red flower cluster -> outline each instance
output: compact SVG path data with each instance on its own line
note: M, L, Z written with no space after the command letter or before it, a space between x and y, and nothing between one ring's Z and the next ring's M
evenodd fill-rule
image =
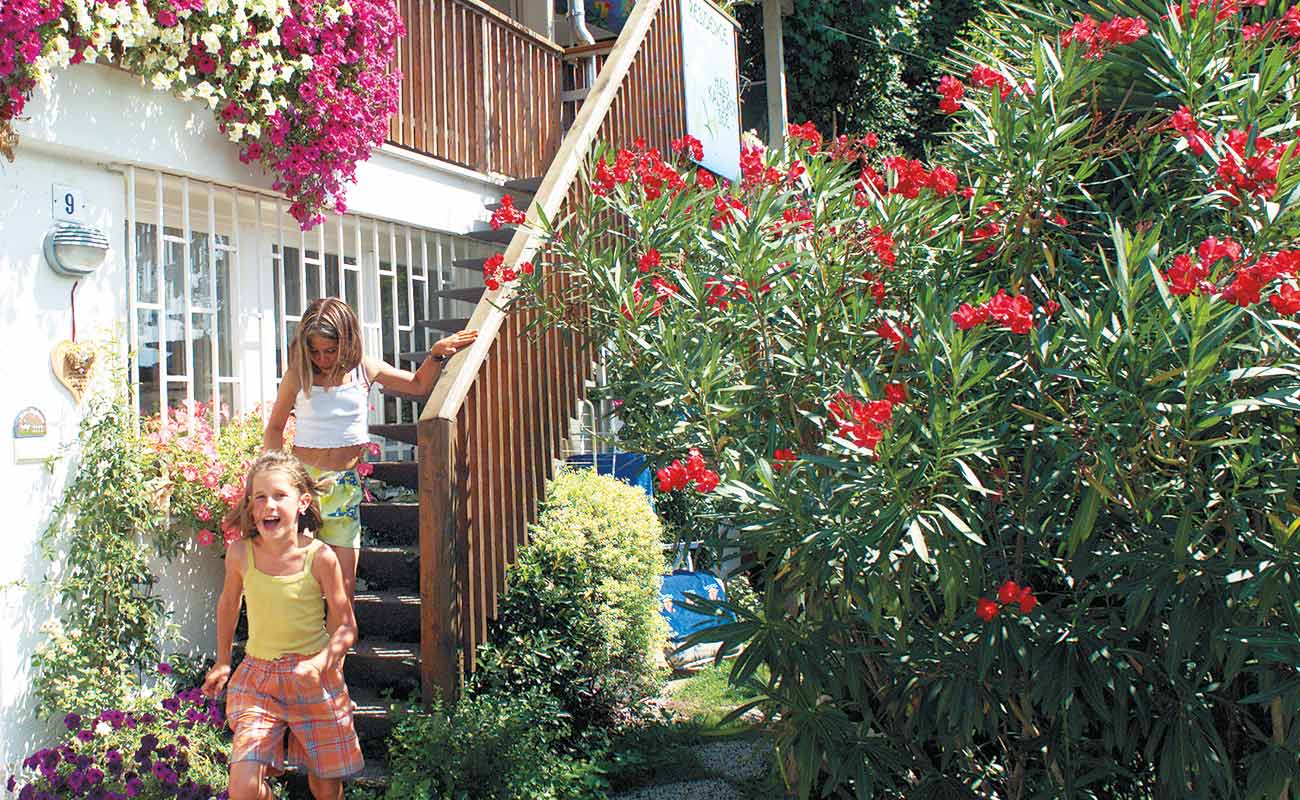
M897 260L896 245L895 241L891 234L884 232L880 225L876 225L869 230L869 247L878 260L885 266L891 268L895 265Z
M643 296L641 289L643 280L637 279L634 283L632 289L633 306L638 314L649 308L650 316L656 317L660 314L667 299L679 293L679 289L658 276L653 276L650 280L650 286L654 291L653 300ZM620 309L623 316L630 320L634 319L633 309L623 304Z
M837 426L836 435L849 441L855 445L872 451L883 437L883 429L891 425L894 403L889 399L866 401L859 400L840 390L828 405L830 418Z
M696 137L686 134L681 137L673 140L670 144L671 151L676 154L687 153L690 158L698 162L704 159L702 144Z
M980 64L975 66L971 71L970 78L972 85L983 88L998 88L1000 99L1005 100L1013 89L1012 84L999 72L985 65Z
M649 248L644 255L641 256L638 261L638 271L641 273L647 273L660 266L661 259L659 252L653 248Z
M765 163L764 156L765 152L762 148L746 146L741 148L740 161L740 166L742 177L742 187L747 188L756 188L768 185L777 185L782 183L784 175L780 170Z
M622 148L617 151L612 166L604 159L598 159L595 178L591 186L591 191L598 196L605 196L617 185L626 184L635 175L639 180L642 191L648 200L658 199L667 187L674 195L686 187L686 181L671 165L663 161L659 151L653 148L646 149L644 139L637 139L632 149Z
M736 222L736 211L746 215L748 211L747 205L738 197L733 195L722 196L718 195L714 197L714 205L715 213L711 219L710 224L712 229L717 230L728 224Z
M876 328L876 333L883 339L891 343L898 350L905 353L908 349L907 337L913 336L914 330L906 323L895 323L887 319L881 321Z
M1252 257L1245 254L1239 244L1230 239L1221 240L1212 236L1207 238L1198 246L1195 260L1191 254L1178 254L1164 276L1171 293L1178 296L1197 294L1215 295L1228 302L1245 307L1261 302L1264 289L1275 280L1300 277L1300 250L1289 250ZM1290 315L1300 312L1300 294L1292 284L1283 282L1269 299L1270 304L1281 314ZM1220 291L1211 279L1213 268L1221 260L1225 260L1235 267L1226 286Z
M706 279L704 284L708 292L705 299L707 305L716 307L723 311L727 310L732 300L749 300L751 296L746 281L729 276L725 276L721 278L712 278Z
M822 136L813 122L807 121L801 125L797 124L788 124L787 135L792 140L805 142L809 144L808 150L809 154L815 154L819 151L822 141Z
M773 454L773 468L778 472L783 471L797 460L797 455L794 450L787 448L777 448Z
M503 265L504 259L503 255L498 253L488 258L482 268L484 284L489 290L497 291L503 283L509 283L514 281L519 277L519 273L531 274L535 271L532 263L526 261L519 265L518 270Z
M946 75L941 77L938 86L938 93L942 96L938 108L943 112L949 114L956 113L960 108L960 100L964 97L966 88L964 84L953 76Z
M1225 258L1234 263L1240 260L1242 253L1241 246L1230 239L1220 240L1213 236L1205 239L1198 248L1197 260L1193 261L1189 254L1178 255L1169 269L1163 274L1171 293L1178 296L1184 296L1202 292L1209 294L1214 292L1215 286L1208 279L1213 265L1219 260Z
M1232 195L1234 205L1250 195L1268 199L1276 190L1276 179L1281 160L1287 153L1286 147L1265 137L1257 136L1252 143L1247 132L1243 130L1231 130L1226 137L1227 151L1217 166L1215 187ZM1296 148L1293 143L1292 154Z
M1146 21L1139 17L1114 17L1100 24L1089 15L1085 15L1081 20L1059 34L1060 44L1064 48L1077 44L1087 46L1086 58L1099 59L1108 51L1122 45L1131 44L1147 35L1149 31Z
M695 490L700 493L711 493L719 484L719 477L716 471L708 470L699 448L691 448L685 463L677 459L666 467L660 468L656 473L659 491L667 492L685 489L693 481Z
M512 196L506 195L500 199L499 207L492 214L490 224L492 230L499 230L504 224L515 225L523 223L526 218L525 212L515 207Z
M1038 602L1030 586L1019 587L1014 581L1007 580L999 588L996 602L987 598L982 598L977 602L976 613L977 617L984 622L991 622L998 614L1001 606L1018 606L1021 613L1028 614L1036 608Z
M992 321L1015 334L1028 334L1032 328L1034 308L1028 297L1023 295L1010 295L1004 290L999 290L992 298L977 307L963 302L951 316L959 329L964 331Z
M1187 140L1189 151L1196 155L1204 154L1207 144L1212 143L1212 138L1199 124L1187 106L1180 106L1170 119L1169 126Z
M814 228L813 221L814 216L811 208L805 205L786 207L782 212L782 223L773 223L772 228L773 235L780 235L787 230L796 228L803 231L810 231Z
M942 166L927 170L921 161L898 156L887 156L882 161L883 169L896 173L893 187L889 188L886 180L870 165L865 166L859 175L855 204L863 208L871 203L866 191L868 187L878 194L888 193L900 195L908 199L916 199L922 189L928 188L941 198L953 194L957 189L957 179L954 173Z

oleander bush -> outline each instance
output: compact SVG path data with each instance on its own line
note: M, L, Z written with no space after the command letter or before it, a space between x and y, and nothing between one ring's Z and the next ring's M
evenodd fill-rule
M640 144L602 151L587 167L590 196L548 233L547 258L501 276L519 281L513 302L604 347L624 446L657 460L662 491L711 493L752 556L761 603L711 635L742 647L732 678L761 678L788 783L803 797L1194 798L1288 797L1300 790L1300 512L1297 413L1300 409L1300 172L1297 168L1299 9L1280 2L1118 0L997 6L937 82L936 108L952 117L951 135L928 163L886 153L874 137L825 139L812 125L793 125L783 152L745 149L734 185Z

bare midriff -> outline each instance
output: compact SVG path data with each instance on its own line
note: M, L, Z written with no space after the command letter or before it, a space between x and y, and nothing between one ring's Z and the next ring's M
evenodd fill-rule
M363 449L360 445L326 448L315 448L301 447L294 445L293 454L304 463L319 469L329 471L339 471L353 468L359 461Z

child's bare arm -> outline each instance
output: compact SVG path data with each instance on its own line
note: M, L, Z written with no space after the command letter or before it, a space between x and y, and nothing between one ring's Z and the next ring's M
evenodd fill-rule
M216 662L204 678L203 691L206 696L214 696L220 693L231 672L231 656L235 629L242 600L245 551L240 542L228 549L225 561L225 577L221 594L217 603L217 645Z
M347 652L357 639L357 629L353 608L347 594L339 562L334 550L321 546L313 562L313 573L321 587L326 601L326 628L331 637L325 648L318 656L318 666L322 672L338 668Z
M263 448L267 451L281 450L284 446L284 430L295 403L300 388L297 370L292 367L287 371L279 386L275 402L268 419L263 441Z
M381 360L366 358L367 371L374 380L386 388L407 394L423 396L430 392L442 368L441 362L429 357L413 372L395 367ZM430 356L449 356L470 345L477 337L477 331L466 329L450 335L436 342L430 350Z

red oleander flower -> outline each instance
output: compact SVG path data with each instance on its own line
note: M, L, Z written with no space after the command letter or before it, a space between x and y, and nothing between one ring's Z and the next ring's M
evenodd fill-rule
M991 622L997 615L1000 607L994 602L986 598L982 598L977 601L976 608L976 616L982 621L986 623Z
M513 199L511 195L506 195L501 198L498 208L493 212L489 224L493 230L498 230L505 224L515 225L523 223L526 218L525 212L513 206Z
M909 394L908 389L905 383L897 382L887 384L885 388L885 396L887 401L894 405L899 405L906 402L909 398Z
M863 146L869 149L875 149L879 144L879 139L876 133L872 132L869 132L863 137L862 142Z
M669 145L673 153L687 153L689 157L696 161L703 161L703 151L702 144L696 137L686 134L679 138L673 140Z
M1300 313L1300 290L1289 284L1281 284L1274 295L1269 298L1269 302L1279 314L1290 316Z
M642 255L638 261L638 271L642 273L647 273L659 266L661 262L659 253L655 248L650 248Z
M971 69L970 80L973 85L983 88L997 88L1001 99L1005 100L1012 90L1012 85L1001 73L985 65L980 64Z
M1027 614L1033 611L1038 602L1029 585L1021 588L1015 600L1022 614Z
M1008 580L999 587L998 594L998 600L1001 604L1006 605L1016 601L1020 594L1020 588L1014 581Z
M797 460L797 455L792 449L786 448L777 448L773 454L773 468L777 471L782 471L792 463Z
M963 302L951 316L959 329L965 331L970 330L988 321L988 312L983 306L975 307Z

